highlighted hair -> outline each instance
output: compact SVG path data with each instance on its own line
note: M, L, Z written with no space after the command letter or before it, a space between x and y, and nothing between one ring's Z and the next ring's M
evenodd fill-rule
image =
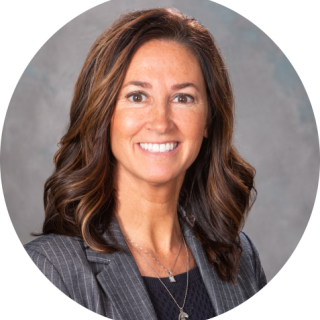
M222 281L235 281L237 276L239 261L242 250L239 235L247 215L255 201L256 191L254 184L255 169L240 156L232 142L234 121L234 100L228 72L219 49L209 31L195 19L187 17L177 10L161 8L131 12L122 16L95 41L86 59L75 86L70 115L68 130L59 143L59 148L54 157L55 171L45 183L44 192L45 220L43 226L42 233L37 235L52 233L82 237L91 248L102 253L109 253L120 250L118 246L106 242L102 236L108 229L112 215L116 208L117 200L114 188L114 169L115 160L110 147L110 124L116 101L130 61L137 49L143 44L152 39L166 39L176 41L190 48L199 61L205 81L209 111L207 120L208 138L204 138L198 157L188 169L179 196L179 203L189 216L195 217L194 232L204 248L209 262L215 268Z

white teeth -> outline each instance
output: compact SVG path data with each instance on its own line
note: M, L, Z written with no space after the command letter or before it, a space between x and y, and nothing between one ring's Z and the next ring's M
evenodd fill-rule
M157 144L153 144L152 146L152 150L148 150L154 152L159 152L159 145ZM162 145L163 144L160 144L160 148ZM150 147L150 144L149 145Z
M175 143L158 144L146 143L140 143L141 148L142 148L151 152L167 152L172 150L176 148L178 143L177 142Z

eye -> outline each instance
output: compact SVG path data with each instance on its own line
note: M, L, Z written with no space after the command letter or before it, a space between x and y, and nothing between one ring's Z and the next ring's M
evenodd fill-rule
M185 94L178 94L173 100L173 102L183 103L184 104L194 102L194 98L192 96Z
M131 93L126 96L127 99L129 99L129 101L136 103L145 102L146 100L146 95L140 92L133 92L135 93Z
M142 96L146 97L146 96L143 92L137 91L138 92L133 92L127 95L126 98L130 101L134 103L146 102L143 100ZM194 102L194 98L191 96L187 94L179 94L173 99L179 98L177 102L185 104L187 103ZM190 100L192 101L188 101L188 97ZM133 99L130 98L133 97Z

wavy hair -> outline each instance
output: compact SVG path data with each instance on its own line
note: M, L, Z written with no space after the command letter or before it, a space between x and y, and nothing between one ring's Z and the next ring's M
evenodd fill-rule
M114 187L114 171L115 159L110 148L110 124L119 91L121 87L130 61L137 49L151 39L165 39L175 41L191 49L199 61L205 81L209 111L207 120L208 138L204 138L199 154L194 162L187 170L179 196L179 203L189 216L195 218L194 233L203 246L209 262L215 268L221 280L235 282L242 250L239 234L243 226L245 219L255 200L257 192L254 186L255 169L240 156L232 142L234 123L234 100L228 72L219 49L212 35L202 24L174 9L161 8L157 9L134 11L123 15L98 37L89 52L76 83L70 113L70 121L66 132L59 143L59 148L54 157L55 171L45 182L44 193L45 221L40 235L52 233L81 237L94 250L104 253L109 253L121 250L116 244L107 243L102 234L107 231L117 203Z

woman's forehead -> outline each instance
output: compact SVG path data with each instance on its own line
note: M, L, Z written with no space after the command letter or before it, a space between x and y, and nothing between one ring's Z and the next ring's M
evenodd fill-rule
M140 47L133 56L128 68L125 79L124 84L129 81L136 81L138 80L148 82L157 79L162 79L168 82L196 82L200 85L204 85L204 81L201 68L198 60L191 50L184 45L175 41L169 40L151 40Z
M166 65L173 66L178 65L182 66L187 65L190 61L197 65L200 65L196 57L189 48L182 44L178 42L171 40L154 39L149 41L145 43L137 49L131 60L129 67L134 67L137 65L140 67L150 67L150 63L154 67Z

